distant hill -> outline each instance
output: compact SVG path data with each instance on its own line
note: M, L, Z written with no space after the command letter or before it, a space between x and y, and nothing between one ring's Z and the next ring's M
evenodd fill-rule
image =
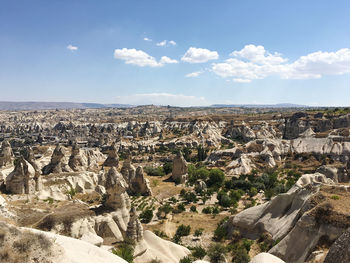
M279 104L214 104L210 106L212 107L216 107L220 108L225 107L235 107L254 108L307 108L311 107L306 105L302 105L287 103L283 103Z
M112 107L119 108L125 108L130 107L133 105L123 104L108 104L90 103L86 103L64 102L16 102L4 101L0 101L0 110L31 110L54 109L77 109L100 108L108 108Z

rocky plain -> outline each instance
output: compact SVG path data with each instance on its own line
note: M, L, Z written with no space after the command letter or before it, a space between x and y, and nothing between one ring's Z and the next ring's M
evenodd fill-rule
M350 110L346 108L319 109L275 108L190 108L147 106L120 108L0 111L0 262L85 262L186 263L191 262L278 263L325 262L350 263Z

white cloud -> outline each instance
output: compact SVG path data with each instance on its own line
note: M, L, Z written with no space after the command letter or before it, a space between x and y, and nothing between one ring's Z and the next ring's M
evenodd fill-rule
M291 79L316 78L320 78L324 75L341 75L345 74L350 73L350 51L347 47L334 52L324 52L320 51L312 53L301 57L293 63L288 66L288 70L282 74L283 78Z
M174 46L176 45L176 42L172 40L168 41L169 40L164 40L160 42L155 45L160 46L162 46L163 47L171 45Z
M78 50L78 47L76 46L72 46L74 45L69 44L66 48L69 50L73 52Z
M149 42L153 40L147 37L143 37L145 38L142 40L147 41Z
M136 65L142 67L148 66L151 67L160 67L164 65L165 64L171 64L178 63L178 61L177 61L165 56L162 57L159 62L156 59L145 52L141 50L122 48L124 49L115 49L114 53L114 57L115 59L124 60L126 64L131 64Z
M242 83L249 83L252 81L248 79L243 79L237 78L232 80L233 82Z
M287 63L288 60L284 58L278 53L271 54L267 52L263 46L246 45L242 50L232 52L231 55L237 58L228 59L221 63L214 63L212 66L212 71L216 74L224 78L232 78L246 81L250 80L261 79L274 75L284 79L305 79L320 78L325 75L340 75L350 73L350 50L347 48L341 49L335 52L325 52L319 51L301 57L292 63Z
M246 45L243 49L239 51L235 51L230 54L232 56L238 57L249 60L250 61L259 64L279 64L283 63L287 61L287 59L281 57L281 54L276 52L273 54L271 54L265 50L265 49L262 45L257 46L250 44L252 45Z
M168 41L164 40L156 44L158 46L166 46L167 42Z
M145 52L141 50L122 48L124 49L115 49L114 54L114 58L117 59L124 60L126 64L131 64L136 65L142 67L147 66L154 67L158 67L163 65L159 63L158 63L155 58L149 55Z
M195 71L197 72L193 72L185 75L187 77L197 77L204 72L200 71Z
M190 47L181 59L182 61L190 63L204 63L210 60L213 60L218 59L219 56L217 52L215 51L211 51L207 49L200 48Z
M181 94L159 93L148 93L144 94L137 94L126 96L121 96L117 97L117 103L129 104L136 105L147 105L151 104L158 105L185 106L199 106L208 105L204 97L189 96Z
M166 56L162 56L159 62L159 63L164 64L177 64L178 62L177 60L173 59L170 58Z

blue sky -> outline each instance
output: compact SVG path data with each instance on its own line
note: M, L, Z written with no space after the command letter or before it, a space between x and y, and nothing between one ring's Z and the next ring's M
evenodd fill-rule
M197 0L186 1L146 0L105 1L87 0L30 0L0 0L0 100L23 101L63 101L84 102L179 105L184 106L220 103L295 103L311 105L350 105L350 1L283 1L257 0L253 1Z

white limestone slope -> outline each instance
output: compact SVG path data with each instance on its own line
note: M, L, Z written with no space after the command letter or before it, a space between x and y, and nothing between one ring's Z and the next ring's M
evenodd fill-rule
M284 261L273 255L268 253L261 253L257 255L248 263L285 263Z
M135 248L134 257L134 263L143 263L152 261L153 259L157 259L164 263L177 263L184 257L190 254L190 251L186 248L182 246L166 240L162 239L150 231L146 230L144 233L144 239L139 242Z
M29 228L25 228L25 229L35 233L42 234L52 240L58 245L62 248L62 253L57 259L56 263L102 263L106 262L111 263L127 263L125 260L115 255L108 251L93 245L84 241L52 233Z

